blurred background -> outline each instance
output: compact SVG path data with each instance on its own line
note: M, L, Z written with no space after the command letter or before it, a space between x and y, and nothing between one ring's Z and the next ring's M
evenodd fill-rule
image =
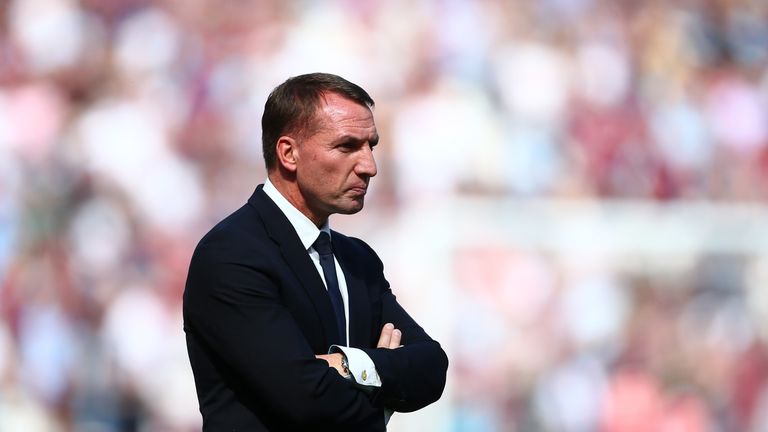
M0 431L199 431L200 417L182 332L181 297L190 256L197 241L213 224L244 203L266 174L261 157L260 118L268 92L288 77L314 71L334 72L366 88L377 102L375 116L382 141L376 152L379 169L362 214L333 218L334 228L365 239L379 252L396 295L443 346L451 359L448 386L441 401L415 414L396 414L389 426L392 431L534 431L675 432L768 430L768 3L763 0L477 0L256 1L249 0L0 0Z

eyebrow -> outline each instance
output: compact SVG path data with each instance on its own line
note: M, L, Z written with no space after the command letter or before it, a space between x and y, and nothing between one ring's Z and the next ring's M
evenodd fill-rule
M350 135L345 135L340 137L334 142L341 143L349 141L361 142L365 142L365 141L369 142L369 146L376 146L378 143L380 138L377 132L370 140L362 139L356 136Z

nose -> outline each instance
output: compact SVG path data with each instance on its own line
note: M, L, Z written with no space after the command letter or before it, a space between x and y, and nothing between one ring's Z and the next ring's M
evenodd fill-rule
M361 150L359 158L355 168L355 173L362 177L374 177L377 173L377 167L371 146L364 145Z

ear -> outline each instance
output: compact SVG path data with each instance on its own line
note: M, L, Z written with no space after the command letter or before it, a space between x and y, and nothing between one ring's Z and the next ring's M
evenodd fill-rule
M282 136L277 140L276 147L276 153L278 164L289 172L296 172L296 164L298 157L298 143L294 138L287 136Z

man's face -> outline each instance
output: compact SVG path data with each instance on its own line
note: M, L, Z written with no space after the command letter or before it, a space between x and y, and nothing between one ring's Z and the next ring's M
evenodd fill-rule
M332 213L352 214L362 210L370 178L376 175L377 169L372 150L379 140L371 109L336 94L326 94L316 115L316 127L313 135L298 140L296 163L296 175L297 183L310 217L313 221L323 223Z

